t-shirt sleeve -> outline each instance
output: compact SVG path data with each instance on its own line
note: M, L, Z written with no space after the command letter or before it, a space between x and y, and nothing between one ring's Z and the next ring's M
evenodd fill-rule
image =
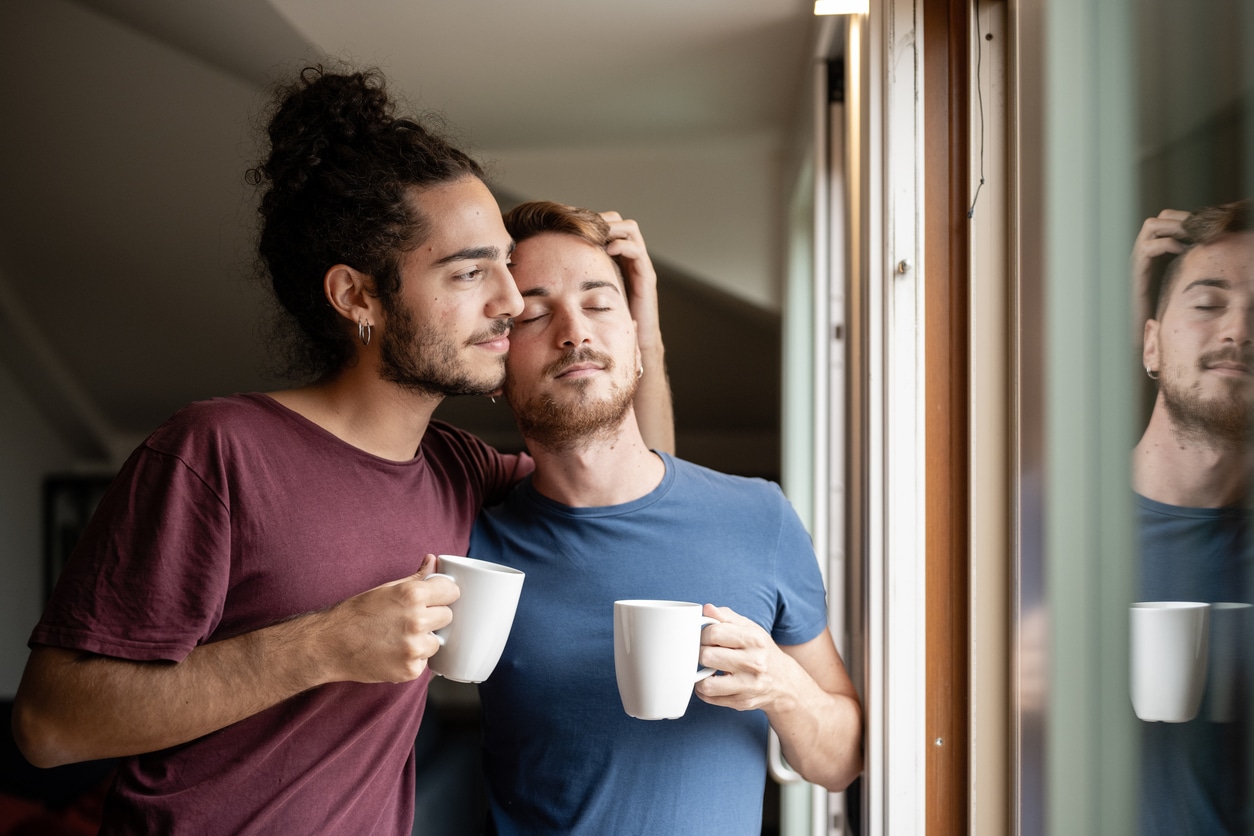
M140 661L166 660L178 661L209 636L219 622L230 578L231 533L229 509L217 492L179 457L143 446L132 455L106 492L61 575L45 613L31 635L30 642Z
M776 568L776 586L778 593L775 623L771 632L773 640L781 646L800 645L820 635L827 624L827 609L826 594L821 573L811 539L791 504L776 485L772 485L780 510L780 525L775 564Z
M463 464L466 472L462 478L471 480L474 491L478 496L480 506L494 505L501 501L514 485L534 470L534 460L526 453L502 453L474 435L440 422L432 422L428 440L424 444L444 443Z

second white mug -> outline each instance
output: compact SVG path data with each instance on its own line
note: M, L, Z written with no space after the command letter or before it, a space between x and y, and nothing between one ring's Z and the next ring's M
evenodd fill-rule
M641 719L675 719L683 716L691 698L695 682L716 672L710 668L698 669L701 630L705 625L717 623L716 619L703 616L701 604L677 601L636 599L614 601L614 640L616 677L621 700L627 715Z

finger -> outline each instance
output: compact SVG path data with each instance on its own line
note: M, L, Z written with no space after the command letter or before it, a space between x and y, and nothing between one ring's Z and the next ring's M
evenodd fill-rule
M1178 221L1184 221L1191 215L1188 211L1169 209L1163 209L1157 217L1161 219L1170 219Z
M697 683L694 689L698 695L704 698L718 699L735 693L739 690L731 681L734 677L729 675L709 676Z
M460 588L455 582L444 576L416 576L407 580L419 585L414 588L417 598L415 602L429 609L449 605L460 598Z
M643 237L638 224L635 220L626 219L609 222L609 231L611 239L616 240L628 240L639 244L643 244Z
M721 607L708 603L703 606L703 615L715 618L721 622L735 624L747 627L760 629L757 623L728 607Z
M430 605L426 607L423 625L427 633L440 629L449 625L452 620L452 609L446 605Z
M711 668L719 672L718 676L727 676L745 670L745 666L742 663L744 656L744 648L721 645L703 645L698 656L699 664L703 667ZM713 676L708 678L718 678Z
M1168 218L1161 216L1145 220L1138 235L1138 241L1142 244L1161 238L1181 238L1184 234L1183 219L1175 218Z
M619 212L612 210L599 212L600 216L612 226L614 222L622 221L622 217Z
M421 564L415 576L420 579L424 579L427 576L437 571L437 567L438 561L437 557L433 554L428 553L423 559Z
M1167 254L1179 254L1185 251L1185 244L1173 237L1159 237L1147 242L1143 248L1144 255L1148 258L1153 258Z

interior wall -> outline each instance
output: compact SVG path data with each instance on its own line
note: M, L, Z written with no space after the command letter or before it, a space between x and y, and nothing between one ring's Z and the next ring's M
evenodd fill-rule
M780 139L771 135L757 134L739 137L719 136L716 142L686 141L648 147L586 148L549 148L538 150L485 150L478 152L502 188L524 199L552 199L602 210L613 209L639 221L651 253L664 256L669 264L762 308L778 312L781 307L781 235L777 209L782 203Z
M43 608L42 487L44 475L65 470L73 465L73 454L48 425L5 366L0 363L0 439L4 439L4 465L0 472L0 579L0 683L0 699L11 699L15 693L28 653L26 641Z

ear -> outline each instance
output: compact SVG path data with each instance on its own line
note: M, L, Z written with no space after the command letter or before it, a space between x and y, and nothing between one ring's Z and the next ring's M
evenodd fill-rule
M1161 362L1159 342L1160 322L1155 319L1148 319L1144 325L1142 364L1147 369L1161 370Z
M370 325L377 325L379 321L378 301L373 294L374 284L370 276L344 264L337 264L329 269L324 277L324 293L331 307L355 326L363 321Z

